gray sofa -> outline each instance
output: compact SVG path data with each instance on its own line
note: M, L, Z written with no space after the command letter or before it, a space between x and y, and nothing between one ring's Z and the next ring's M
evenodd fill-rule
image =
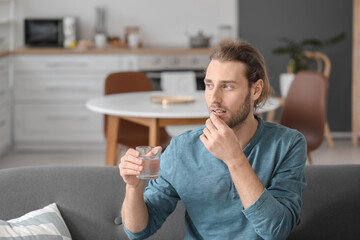
M30 211L41 208L55 201L74 240L104 240L127 239L121 225L120 210L125 187L119 174L117 167L25 167L0 170L0 219L5 220L18 217ZM306 167L306 174L308 185L303 196L304 203L301 216L301 220L288 239L360 239L360 165L349 165L327 166L315 165ZM170 240L183 239L185 233L184 220L184 208L180 201L175 211L167 220L160 230L151 239L163 239Z

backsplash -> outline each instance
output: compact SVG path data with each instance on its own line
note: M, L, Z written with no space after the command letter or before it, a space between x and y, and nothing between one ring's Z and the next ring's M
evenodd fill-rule
M220 1L216 0L185 0L179 1L157 0L129 0L125 1L111 0L67 0L59 1L37 0L28 0L24 1L16 0L16 21L15 46L19 47L23 46L23 19L29 17L56 17L73 16L77 18L78 35L78 39L92 39L95 31L95 8L98 6L104 6L107 10L106 28L109 35L124 38L125 28L129 26L140 26L140 36L144 47L185 47L189 46L189 38L186 33L194 35L201 30L207 35L212 36L211 41L212 45L217 43L217 37L219 33L219 26L224 25L228 25L232 26L234 36L237 36L237 0Z

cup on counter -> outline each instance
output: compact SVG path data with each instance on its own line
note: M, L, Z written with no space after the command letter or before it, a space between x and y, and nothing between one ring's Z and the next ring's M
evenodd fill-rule
M106 35L101 33L97 33L99 34L96 34L94 38L95 46L97 48L102 48L106 47L107 41Z
M143 169L140 174L141 175L137 175L137 178L145 180L156 179L158 178L160 161L161 153L161 148L159 147L143 146L137 146L136 149L140 154L139 158L143 160Z

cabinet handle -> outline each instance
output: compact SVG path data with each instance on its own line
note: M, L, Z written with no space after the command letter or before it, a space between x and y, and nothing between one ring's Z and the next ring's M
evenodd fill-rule
M195 58L192 58L191 62L193 63L191 64L198 64L199 63L199 59Z
M49 115L45 118L49 121L88 121L89 119L89 117L87 116L78 116L66 115L68 116L60 115Z
M47 63L46 66L50 68L54 68L65 67L77 67L81 68L88 67L88 63L86 62L50 62L52 63Z
M172 59L172 64L175 65L179 65L180 63L180 58L176 57Z
M157 65L161 63L161 58L155 58L153 61L154 64Z
M0 128L6 125L6 120L4 119L3 118L0 122Z
M46 89L48 91L56 92L63 91L77 91L88 92L91 90L87 87L83 86L78 87L68 86L47 86Z

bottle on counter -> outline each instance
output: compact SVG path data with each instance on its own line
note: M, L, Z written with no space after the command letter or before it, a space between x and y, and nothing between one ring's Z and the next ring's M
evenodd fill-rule
M103 48L107 46L107 42L106 25L106 8L103 6L100 6L96 7L96 20L94 41L96 49L97 48Z

